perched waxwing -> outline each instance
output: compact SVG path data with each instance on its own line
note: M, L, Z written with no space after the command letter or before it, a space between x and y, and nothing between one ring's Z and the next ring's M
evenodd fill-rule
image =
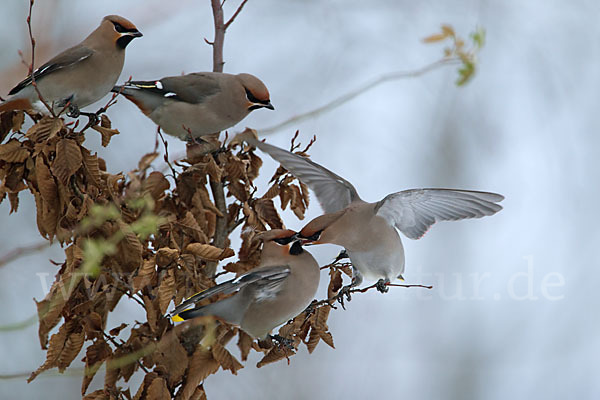
M121 94L131 101L166 133L184 140L197 139L205 135L217 133L233 126L246 117L251 111L261 108L275 109L270 102L270 95L264 83L255 76L245 73L234 75L225 73L199 72L180 76L167 77L153 81L133 81L120 86L116 86L111 90Z
M300 241L296 239L294 230L276 229L257 235L263 243L260 263L258 267L236 278L212 287L189 298L171 312L175 321L185 320L201 316L214 316L239 327L254 338L265 339L273 328L290 320L308 307L313 299L319 284L320 274L319 266L311 254L302 248ZM204 306L199 306L189 309L202 300L218 294L231 294L236 293L231 296Z
M108 94L118 79L123 67L126 47L135 38L142 36L133 23L123 17L114 15L104 17L99 27L79 44L64 51L56 56L33 72L36 84L45 101L58 113L67 106L66 110L71 116L78 117L80 109L99 100ZM0 112L4 111L35 108L41 111L46 110L39 100L39 96L32 84L31 74L9 92L9 97L6 102L0 104Z
M505 199L502 195L494 193L449 189L412 189L390 194L377 203L370 203L363 201L351 183L329 170L309 159L255 139L248 137L247 142L268 154L313 191L326 214L315 218L302 228L298 236L311 244L328 243L344 246L353 266L353 286L361 283L364 277L371 280L378 280L377 289L383 292L387 291L386 284L397 278L401 278L405 265L404 249L397 229L412 239L420 239L436 221L455 220L493 215L503 208L497 203Z

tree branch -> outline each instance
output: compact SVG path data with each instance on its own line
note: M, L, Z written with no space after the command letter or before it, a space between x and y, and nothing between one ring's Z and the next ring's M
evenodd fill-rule
M35 90L37 94L39 99L49 111L53 117L56 117L54 111L46 101L40 91L37 85L34 72L35 50L36 43L32 33L31 19L34 0L30 0L28 17L27 18L28 31L31 43L31 52L32 50L31 59L31 63L29 67L29 71L31 78L32 82L31 83Z
M40 251L50 246L51 242L46 241L36 244L19 247L14 249L10 251L0 258L0 267L1 267L13 261L18 258L32 254Z
M276 125L263 129L258 130L263 136L276 132L290 126L306 120L331 111L337 108L368 91L386 82L402 79L417 77L436 69L445 65L452 65L461 64L461 60L456 56L451 58L444 58L415 70L409 71L401 71L384 74L354 89L347 93L342 95L319 107L307 112L290 118Z
M244 0L230 19L225 24L224 19L223 8L220 0L211 0L215 32L214 39L211 44L213 48L213 72L223 72L224 61L223 56L224 41L226 30L239 14L247 1L248 0ZM213 245L220 248L224 247L227 237L229 233L227 224L228 218L227 206L224 193L224 186L222 181L216 182L211 180L210 185L215 205L221 213L222 217L218 216L216 223L215 234L213 240ZM208 262L206 268L206 275L213 276L216 271L217 262Z
M247 2L249 0L243 0L242 2L237 9L230 19L225 23L225 29L226 29L232 24Z

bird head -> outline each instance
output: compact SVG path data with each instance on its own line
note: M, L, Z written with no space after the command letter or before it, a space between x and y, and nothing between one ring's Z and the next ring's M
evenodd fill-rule
M293 254L290 247L291 242L295 252L298 246L294 247L294 243L298 240L298 235L295 231L287 229L273 229L268 231L262 232L256 235L254 238L263 242L262 258L274 256L279 257L289 254Z
M116 15L109 15L103 18L101 26L104 25L106 30L111 32L114 41L120 49L125 49L130 42L135 38L143 36L132 22L123 17Z
M269 91L261 80L250 74L242 73L237 75L237 76L245 90L246 96L248 103L248 112L261 108L266 108L274 111L274 106L270 103L270 98Z

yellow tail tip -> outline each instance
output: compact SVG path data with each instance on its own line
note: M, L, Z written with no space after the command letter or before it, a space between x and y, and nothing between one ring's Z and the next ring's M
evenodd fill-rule
M173 322L181 322L185 320L179 316L179 314L172 316L171 318Z

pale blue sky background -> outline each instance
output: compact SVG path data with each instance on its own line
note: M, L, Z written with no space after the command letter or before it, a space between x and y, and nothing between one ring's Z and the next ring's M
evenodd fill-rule
M407 255L406 282L434 284L433 291L393 288L386 296L374 292L356 296L346 310L333 311L329 323L337 350L321 344L311 356L303 348L288 366L283 362L256 370L256 354L236 378L223 371L207 379L205 386L210 399L255 398L385 398L463 399L598 398L600 387L598 380L600 340L597 312L599 272L598 247L599 125L600 3L593 1L384 1L261 1L250 1L227 35L225 48L226 72L252 72L268 85L276 111L258 110L232 130L266 127L313 108L385 72L415 69L438 59L442 46L424 45L420 40L448 22L463 36L479 25L487 29L487 41L476 78L464 88L455 87L456 70L445 68L414 79L393 82L374 89L334 111L268 137L272 143L286 147L296 128L305 142L316 133L318 140L311 150L312 158L351 181L365 200L376 201L391 192L409 188L438 186L495 191L506 195L503 212L488 219L436 224L421 241L404 240ZM212 68L211 50L202 40L213 36L209 1L177 1L140 0L96 2L45 0L34 9L34 32L39 44L52 42L49 56L81 40L107 14L121 14L134 21L145 36L130 45L122 78L149 79ZM57 270L47 260L64 258L59 248L25 258L0 269L0 325L24 320L36 311L32 298L45 295L37 273L48 273L48 285ZM92 131L85 143L106 159L112 173L134 169L139 157L153 149L155 125L124 99L108 111L114 125L123 132L103 149ZM15 71L0 78L0 94L4 94L26 74L24 68L18 69L18 49L28 50L25 21L28 1L7 0L0 7L0 70ZM0 374L35 370L45 358L37 339L37 326L18 332L0 332ZM0 206L0 255L19 245L38 241L33 200L23 192L19 213L9 216L7 203ZM30 384L18 380L0 381L0 397L60 399L77 396L81 377L40 377ZM145 318L138 304L122 302L109 325ZM338 253L338 247L310 248L323 265ZM262 190L276 165L265 157ZM304 223L285 213L285 223L296 230ZM169 139L171 154L184 150L182 143ZM314 201L307 217L317 216L322 211ZM102 386L102 379L95 378L90 391ZM230 14L236 2L228 0Z

